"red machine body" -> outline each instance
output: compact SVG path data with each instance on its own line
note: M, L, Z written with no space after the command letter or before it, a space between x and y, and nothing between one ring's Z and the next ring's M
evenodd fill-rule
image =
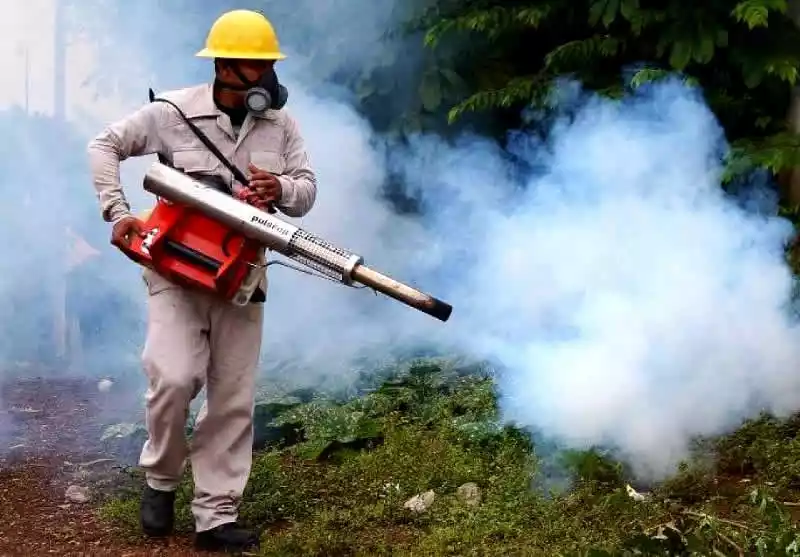
M262 246L194 209L159 198L155 207L144 222L143 237L134 237L122 250L127 256L139 264L152 269L174 283L190 288L203 290L233 302L257 268Z

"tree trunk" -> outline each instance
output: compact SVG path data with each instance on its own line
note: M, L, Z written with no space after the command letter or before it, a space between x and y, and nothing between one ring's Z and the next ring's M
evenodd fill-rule
M784 188L784 196L790 205L795 205L800 204L800 168L796 167L786 172L781 181ZM787 123L789 130L795 133L800 133L800 83L794 88L790 104ZM800 0L790 0L789 5L789 13L796 25L800 30Z

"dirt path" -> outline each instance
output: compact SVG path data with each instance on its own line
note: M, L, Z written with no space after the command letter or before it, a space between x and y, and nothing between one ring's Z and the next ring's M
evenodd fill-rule
M66 497L67 488L74 485L99 489L95 476L105 467L105 477L112 483L114 474L122 476L102 448L99 441L103 425L114 418L109 408L124 414L126 409L116 400L113 391L101 394L95 381L79 379L47 379L10 381L0 387L0 436L4 446L0 459L0 556L88 555L130 557L163 555L180 557L202 554L191 551L191 538L178 537L167 542L153 542L146 540L127 540L98 518L93 504L69 502Z

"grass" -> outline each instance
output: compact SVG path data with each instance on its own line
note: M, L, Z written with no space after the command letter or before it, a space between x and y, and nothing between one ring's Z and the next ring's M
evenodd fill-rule
M596 451L573 453L541 453L521 431L497 425L495 399L490 377L429 362L414 365L373 392L342 404L319 399L265 402L259 409L261 435L269 445L257 452L241 513L244 522L264 529L262 555L418 556L473 555L800 555L800 533L795 528L792 513L800 485L800 420L779 421L765 416L747 423L731 435L697 444L700 457L684 466L673 478L648 492L643 502L629 495L625 468ZM120 494L101 509L105 518L133 534L138 528L136 492ZM189 474L179 493L179 528L191 531ZM430 489L436 494L432 505L420 513L403 508L407 500ZM470 482L478 485L481 499L473 504L459 496L458 487ZM568 471L569 489L553 491L553 469Z

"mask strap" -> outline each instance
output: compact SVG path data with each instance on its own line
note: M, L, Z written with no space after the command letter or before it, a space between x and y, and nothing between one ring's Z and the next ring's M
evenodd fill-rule
M252 82L244 76L236 63L227 63L228 67L230 67L236 76L241 80L242 84L235 84L223 81L217 77L215 79L215 83L218 88L236 91L246 91L257 85L257 82Z
M259 84L259 80L251 81L244 76L237 64L231 64L231 68L235 75L241 80L244 85L243 90L251 88Z

